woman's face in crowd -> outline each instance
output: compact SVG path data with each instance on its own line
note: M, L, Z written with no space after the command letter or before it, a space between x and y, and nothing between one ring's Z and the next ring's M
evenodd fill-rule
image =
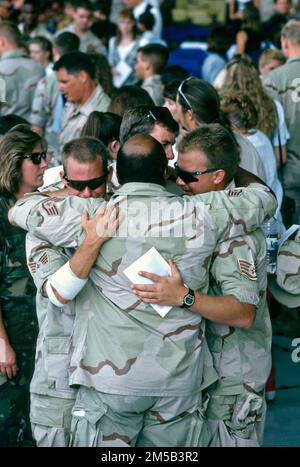
M29 191L27 192L34 191L39 187L43 185L43 178L45 170L47 167L47 162L45 159L41 159L40 165L35 165L29 157L23 160L21 167L21 174L22 180L21 184ZM37 153L43 151L40 143L36 144L31 153Z

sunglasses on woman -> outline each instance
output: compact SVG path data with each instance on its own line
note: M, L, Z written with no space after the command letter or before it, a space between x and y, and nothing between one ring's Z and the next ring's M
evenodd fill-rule
M40 152L37 152L29 154L24 156L24 159L30 159L34 165L38 165L41 163L42 159L45 160L47 159L47 153L44 151Z
M100 177L88 180L73 180L69 179L66 175L64 178L72 188L76 190L82 192L87 186L90 190L94 190L98 188L106 182L106 175Z

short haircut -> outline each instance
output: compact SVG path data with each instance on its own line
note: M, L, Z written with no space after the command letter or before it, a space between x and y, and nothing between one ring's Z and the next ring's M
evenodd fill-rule
M209 125L204 125L186 134L179 143L179 153L185 153L189 151L201 151L205 156L207 163L207 169L213 168L224 169L225 171L225 176L224 180L227 184L233 179L240 161L240 149L233 135L225 128L219 124L211 124Z
M284 38L288 39L292 44L296 45L300 45L300 21L295 20L291 20L286 23L281 32L281 36Z
M0 23L0 37L4 37L8 42L19 47L21 43L21 34L17 26L13 23L9 21L3 21L1 22Z
M0 194L7 196L11 196L18 193L22 182L21 173L22 164L24 160L24 156L31 153L36 145L40 144L43 152L47 150L47 144L43 137L36 132L32 131L29 124L18 124L9 130L4 136L0 142L0 164L1 168L0 173Z
M168 48L159 44L149 44L139 48L138 51L142 54L143 60L150 62L153 68L154 74L161 74L168 62L169 52Z
M67 71L68 74L75 75L79 74L81 71L85 71L89 75L91 79L95 79L95 66L93 62L88 55L82 52L77 51L75 52L71 52L64 55L55 63L53 69L57 71L63 68Z
M248 95L242 92L232 91L226 91L221 93L220 92L221 101L221 105L222 109L232 125L239 129L246 129L248 130L256 128L258 120L258 113L256 109L254 104Z
M166 107L161 107L153 105L154 106L139 106L129 110L124 114L120 130L120 142L123 143L130 137L139 134L147 135L152 131L155 125L161 125L173 133L177 133L179 129L178 123L175 121L170 112Z
M33 38L29 40L28 40L27 44L28 46L31 44L35 44L39 45L44 52L48 52L49 54L49 59L52 63L53 59L52 48L52 44L50 40L43 36L37 36Z
M135 107L139 105L154 105L154 103L148 92L136 85L127 85L115 90L112 96L111 101L107 110L120 116L123 117L124 113L129 109Z
M79 162L83 163L87 163L94 162L99 157L102 159L103 173L106 174L108 165L109 154L107 149L105 145L99 140L93 137L86 136L71 140L64 145L62 151L62 161L65 173L66 176L67 172L67 163L69 158L72 158Z
M119 141L120 128L122 120L121 116L108 112L104 112L94 111L90 113L90 114L81 132L81 136L89 136L94 137L100 140L107 146L113 141L115 140Z
M72 3L72 5L75 11L80 8L87 9L85 10L92 11L93 9L93 7L90 1L86 0L73 0Z
M121 185L131 182L136 182L153 183L161 185L165 185L165 172L168 162L162 145L156 140L149 135L135 135L127 140L120 148L117 155L117 173L118 179Z
M54 45L56 48L58 52L61 57L65 54L76 51L78 51L80 46L80 41L79 37L75 34L71 32L66 31L61 33L57 36L56 37L54 41Z
M273 60L277 60L283 64L286 62L286 58L282 52L278 49L274 49L268 48L270 49L265 49L260 56L259 61L259 67L264 67L268 64Z

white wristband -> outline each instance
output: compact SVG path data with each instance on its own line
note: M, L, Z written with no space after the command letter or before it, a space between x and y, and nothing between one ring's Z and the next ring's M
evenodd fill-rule
M55 295L51 285L48 279L46 282L46 291L48 298L52 304L58 307L62 307L65 305L61 303Z
M56 289L58 293L63 299L68 300L73 300L82 289L86 283L88 279L82 279L76 276L72 271L70 267L69 261L59 269L53 274L49 280L52 287Z

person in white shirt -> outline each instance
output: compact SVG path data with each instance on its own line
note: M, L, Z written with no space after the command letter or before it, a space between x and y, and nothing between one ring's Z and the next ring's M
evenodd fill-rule
M125 8L120 11L118 22L118 28L117 35L109 40L109 62L112 68L114 86L118 88L122 86L134 84L137 80L134 68L137 58L137 52L139 47L139 43L137 40L137 36L138 32L134 16L131 9Z

